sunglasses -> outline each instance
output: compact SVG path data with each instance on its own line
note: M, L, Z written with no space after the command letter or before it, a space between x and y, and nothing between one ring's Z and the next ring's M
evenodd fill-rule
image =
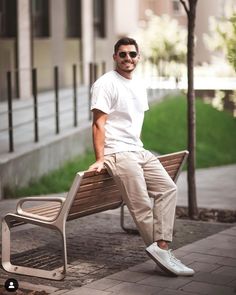
M118 54L120 58L125 58L127 54L128 54L130 58L136 58L138 54L136 51L131 51L129 52L119 52Z

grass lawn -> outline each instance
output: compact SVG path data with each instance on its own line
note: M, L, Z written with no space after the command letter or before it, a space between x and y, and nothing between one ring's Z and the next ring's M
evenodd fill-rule
M208 167L236 163L236 119L226 112L221 112L197 99L196 102L196 133L197 141L196 152L197 168ZM176 97L169 97L160 103L152 105L150 109L146 114L143 128L142 137L145 148L164 154L181 150L187 148L187 134L186 111L187 105L185 96L180 96ZM94 162L94 157L93 152L89 151L83 156L78 157L66 164L62 168L51 173L41 178L38 182L32 183L28 187L7 192L9 197L15 197L54 193L68 191L76 171L86 170L90 164Z
M218 111L208 104L203 103L201 99L196 99L196 160L197 168L225 165L228 164L236 163L236 118L234 118L228 113ZM184 149L187 149L187 99L183 96L177 96L173 97L170 97L158 104L153 105L146 115L143 130L143 134L142 138L146 148L164 154Z
M236 163L236 119L227 113L218 111L208 104L203 103L200 99L196 99L196 160L197 168L201 168ZM187 149L187 104L185 96L179 96L166 99L161 103L153 105L146 115L143 129L142 138L146 148L164 154L184 149Z

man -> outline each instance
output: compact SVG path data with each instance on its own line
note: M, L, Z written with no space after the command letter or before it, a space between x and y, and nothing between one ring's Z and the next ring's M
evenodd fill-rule
M146 90L141 80L133 77L133 73L140 58L139 48L135 40L130 38L122 38L115 44L113 58L116 66L114 71L110 71L98 79L91 88L92 100L91 109L93 112L93 122L92 126L94 147L96 159L95 163L91 165L89 169L99 172L105 165L110 173L113 177L122 193L122 197L128 208L147 247L146 252L159 266L167 272L173 275L193 275L194 271L177 260L168 248L168 243L172 241L172 237L175 214L176 200L176 186L157 158L150 152L144 149L140 137L144 116L144 112L148 110L148 106ZM154 204L151 203L150 197L154 197Z

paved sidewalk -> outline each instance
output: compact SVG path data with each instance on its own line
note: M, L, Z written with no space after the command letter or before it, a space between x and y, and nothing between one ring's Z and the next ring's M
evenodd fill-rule
M129 295L133 294L138 295L190 295L198 294L227 295L236 293L236 226L204 239L198 241L174 251L177 257L181 257L182 261L191 267L195 269L196 273L193 277L180 277L174 278L165 276L164 272L155 270L155 264L150 260L146 262L117 273L87 285L61 294L70 295L125 295Z
M236 286L236 226L235 226L203 239L182 247L174 251L175 255L179 258L186 264L195 269L196 273L193 277L168 277L160 270L156 270L154 262L150 260L145 261L131 267L126 267L124 270L105 276L101 279L96 280L81 287L79 278L77 275L80 267L84 268L84 274L89 271L96 273L96 268L92 268L91 260L87 259L87 264L81 260L70 267L66 279L61 282L52 281L9 274L0 275L0 290L7 278L16 278L20 285L20 290L24 292L19 294L35 294L33 293L25 293L25 290L43 291L46 293L38 293L44 295L48 294L57 295L142 295L202 295L226 295L235 294ZM109 257L109 263L116 264L116 255L113 247L113 257ZM102 256L105 249L96 250L95 256ZM140 242L136 236L137 247L140 247ZM124 245L121 240L121 246L129 244L128 239ZM126 261L127 257L123 262L127 265ZM0 292L1 295L5 295L6 294ZM118 247L116 243L116 247L119 252ZM132 265L130 261L128 265Z
M236 210L236 164L232 165L228 165L224 166L201 169L196 169L196 177L197 199L199 208ZM187 202L188 198L187 193L187 172L183 171L180 175L177 184L179 189L178 192L178 206L187 206Z

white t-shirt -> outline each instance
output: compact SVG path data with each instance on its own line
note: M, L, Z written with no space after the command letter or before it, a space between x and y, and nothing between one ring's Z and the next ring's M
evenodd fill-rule
M108 116L105 126L105 138L104 155L126 151L138 151L143 150L143 144L140 139L144 116L144 112L149 109L146 89L142 80L136 78L128 79L125 78L115 71L110 71L99 78L93 85L91 89L91 110L96 109L100 110L108 115Z

